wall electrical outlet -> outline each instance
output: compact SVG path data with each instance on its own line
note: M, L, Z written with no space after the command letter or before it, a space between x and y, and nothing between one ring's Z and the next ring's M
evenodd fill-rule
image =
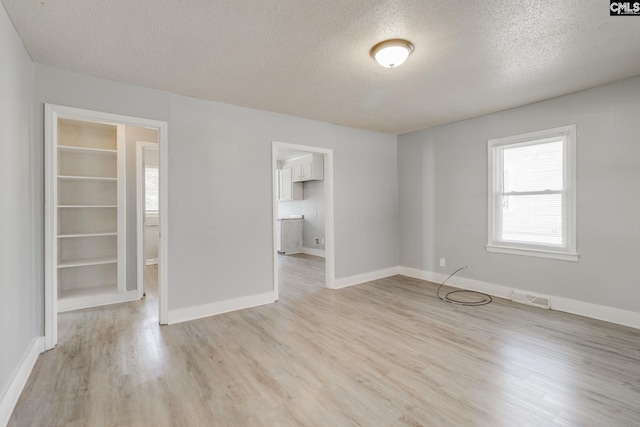
M320 245L320 240L317 236L314 240L315 245L316 247Z
M446 259L444 258L440 258L440 267L446 267Z

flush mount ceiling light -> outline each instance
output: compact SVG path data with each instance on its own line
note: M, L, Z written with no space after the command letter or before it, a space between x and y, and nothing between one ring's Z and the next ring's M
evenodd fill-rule
M413 51L414 47L410 42L402 39L390 39L376 44L371 50L370 55L382 66L388 68L393 68L397 67L405 62L411 52Z

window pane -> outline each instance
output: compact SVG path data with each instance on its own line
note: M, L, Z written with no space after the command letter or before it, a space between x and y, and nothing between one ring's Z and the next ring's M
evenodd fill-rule
M503 197L502 210L503 216L502 235L499 239L505 241L540 244L563 245L564 241L563 231L562 194L544 194L542 195L512 195Z
M554 190L563 190L563 140L553 142L503 149L504 163L504 193L515 192Z
M158 168L150 167L145 167L145 211L158 211Z

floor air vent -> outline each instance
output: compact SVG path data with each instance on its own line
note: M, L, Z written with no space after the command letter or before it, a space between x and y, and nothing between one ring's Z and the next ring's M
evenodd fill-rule
M512 296L511 299L513 302L520 303L537 307L546 309L550 308L550 297L544 297L515 292L512 292Z

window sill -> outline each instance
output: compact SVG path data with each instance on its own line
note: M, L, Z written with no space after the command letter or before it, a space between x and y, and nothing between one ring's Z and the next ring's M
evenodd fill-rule
M559 252L539 249L519 248L495 245L486 245L485 247L488 252L503 253L515 255L521 255L541 258L545 258L576 262L577 262L579 257L578 253Z

